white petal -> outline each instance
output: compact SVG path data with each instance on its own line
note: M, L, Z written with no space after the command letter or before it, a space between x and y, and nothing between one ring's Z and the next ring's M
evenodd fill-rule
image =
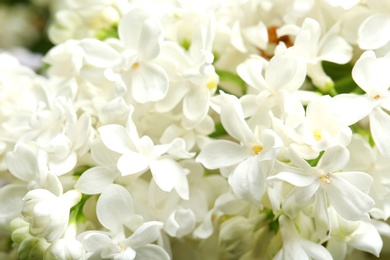
M132 94L135 100L140 103L145 103L151 101L158 101L162 99L166 96L168 89L168 78L165 72L159 65L148 63L140 63L137 68L132 69L131 73L122 74L124 81L130 86L132 90Z
M238 98L232 95L221 93L221 95L223 98L223 103L221 107L221 120L224 127L229 134L234 138L246 144L252 144L252 145L256 144L256 139L253 133L245 121L242 109L241 104L238 99Z
M291 92L296 90L300 88L305 79L306 75L306 63L302 57L303 56L299 56L292 51L287 50L286 52L276 55L271 59L269 63L265 74L265 78L267 83L270 88L275 90L280 89L285 89Z
M356 232L357 234L353 236L353 238L349 241L349 245L359 250L363 251L368 252L378 257L382 249L383 243L382 239L375 226L369 223L364 222L360 224L359 228Z
M116 172L113 172L113 170L102 166L98 166L90 169L84 172L80 177L74 186L78 190L85 194L98 194L102 192L108 185L112 184L116 176Z
M206 145L201 151L195 161L202 163L206 168L211 169L218 169L218 168L230 166L242 161L249 156L248 149L236 143L230 141L222 140L217 140Z
M30 147L23 143L19 143L21 144L17 144L15 150L12 152L7 153L6 158L7 167L12 174L16 177L20 179L28 182L34 180L38 180L39 172L37 163L37 159Z
M112 184L105 189L101 194L98 200L96 207L96 212L100 223L106 228L114 232L118 232L122 230L122 226L131 219L133 212L133 202L132 198L130 194L125 188L121 186L116 184Z
M126 14L122 17L118 26L118 34L120 39L124 45L128 49L136 50L138 49L142 31L144 22L149 18L148 13L142 9L138 8L132 10Z
M163 37L163 33L161 24L159 20L153 18L149 18L143 24L139 42L138 45L138 52L140 60L146 61L151 60L157 57L160 52L161 44Z
M209 110L210 94L209 90L206 88L198 88L196 89L191 89L184 98L183 101L183 115L190 120L199 120L204 118L208 111Z
M117 64L120 58L120 54L113 48L106 43L95 39L84 39L79 43L83 49L85 53L85 58L88 63L99 68L108 68L113 66Z
M338 238L330 238L332 239L328 240L326 247L331 254L334 259L345 259L345 257L347 253L347 245L344 241L340 241L336 239Z
M317 191L321 182L317 181L315 182L314 182L308 186L297 189L297 190L295 193L295 198L296 202L300 204L304 204L308 202L314 195Z
M332 106L335 113L336 117L338 117L340 121L349 126L357 122L367 116L375 106L376 104L370 101L367 97L359 95L347 94L342 94L335 96L332 100Z
M141 154L131 151L129 151L121 156L118 161L117 164L118 169L121 173L123 177L127 175L140 173L145 171L149 168L150 160L149 158Z
M321 188L325 190L332 204L338 213L345 219L355 221L369 218L368 213L367 213L375 204L371 197L359 190L354 186L348 182L334 174L330 177L331 184L323 183L321 184Z
M161 236L161 230L163 226L163 223L156 221L149 221L151 222L146 222L141 225L131 236L124 241L124 244L135 249L142 246L146 245L155 241Z
M91 146L91 153L92 157L99 165L103 165L108 167L112 166L116 166L117 160L119 159L119 155L117 153L113 152L105 146L101 139L100 138L94 140Z
M336 172L343 169L345 167L349 160L349 150L342 146L337 145L331 147L327 149L326 150L317 165L317 167L321 169L325 172L327 173L331 173Z
M100 136L105 146L111 150L121 154L128 152L133 145L130 140L128 132L126 128L120 125L107 125L100 127L98 130L100 134Z
M267 176L269 172L263 171L260 164L263 163L273 163L269 161L259 162L257 157L253 156L244 161L240 163L234 171L229 177L228 181L233 190L238 196L239 198L244 199L251 202L257 206L257 207L261 208L261 199L265 191L265 181Z
M338 171L337 176L347 181L364 193L368 194L370 190L374 180L373 179L370 175L364 172L339 172Z
M86 232L81 234L81 237L83 241L83 246L87 252L93 252L97 251L102 248L108 244L112 244L112 241L107 234L100 233L93 231L88 231Z
M175 237L179 238L184 236L187 235L192 232L195 226L196 222L195 215L193 211L189 209L175 209L169 216L167 220L164 225L164 229L171 237Z
M153 244L150 244L139 248L137 248L136 253L136 257L133 259L138 260L149 260L154 259L163 260L167 260L171 259L167 252L162 248L158 246Z
M389 131L390 127L390 115L379 108L375 108L371 113L369 117L370 119L370 128L372 136L378 149L383 156L389 158L390 156L390 135Z
M244 62L237 66L237 74L249 85L257 89L263 88L267 85L264 79L261 74L263 66L263 62L261 58L258 56L253 56L255 55L251 56L246 60Z
M170 192L174 188L178 193L181 198L188 200L189 198L189 192L188 183L184 169L175 161L171 159L167 158L160 158L162 159L155 160L151 162L150 167L154 179L156 183L163 191Z
M377 13L372 15L365 19L359 28L358 33L358 44L360 48L364 50L373 49L377 49L383 46L390 41L390 34L388 33L390 29L390 17L386 14Z
M310 185L316 181L317 179L318 181L318 176L312 175L305 175L297 173L287 172L281 172L273 176L269 177L268 177L267 181L271 184L275 181L285 181L294 185L295 186L300 187L304 187Z
M19 215L21 211L24 204L23 198L26 194L28 190L25 185L13 184L9 184L0 188L0 207L1 209L0 214L1 224L4 225L4 221L9 220L9 221Z
M319 51L318 59L333 62L339 64L344 64L350 61L352 57L352 46L348 44L348 43L343 37L336 35L332 35L327 38L327 39L323 44L320 50Z
M311 18L306 18L303 23L301 29L296 37L294 44L297 51L304 56L308 60L316 58L318 50L318 45L321 34L321 28L319 23L315 20Z
M307 254L310 258L311 259L331 260L333 259L332 256L327 249L323 247L323 246L308 240L303 240L301 243L302 246Z
M354 80L363 90L369 94L374 90L386 91L389 87L390 83L390 76L385 69L390 66L390 60L387 58L376 58L374 51L365 51L361 56L355 64L352 71L352 76Z

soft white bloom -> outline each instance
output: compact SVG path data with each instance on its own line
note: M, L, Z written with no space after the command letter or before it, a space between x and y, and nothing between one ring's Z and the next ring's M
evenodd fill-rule
M335 113L340 116L342 121L349 125L353 124L367 116L369 117L371 134L379 151L386 157L390 157L390 146L386 145L390 142L390 135L387 130L390 128L390 117L387 112L390 108L390 94L389 90L390 84L390 74L386 72L390 64L390 55L378 58L373 51L366 51L361 55L359 59L355 64L352 71L352 77L359 87L365 91L365 95L349 94L345 94L337 95L333 100L333 105Z
M169 259L168 254L161 248L156 245L150 244L161 237L160 231L163 225L161 222L153 221L143 223L137 228L131 236L126 237L124 229L128 226L132 226L132 222L135 221L133 213L133 200L129 192L123 186L116 184L112 184L105 189L101 194L96 205L96 210L99 221L110 232L105 232L93 230L82 233L78 239L82 242L83 246L87 253L86 259L106 258L119 259L146 259L154 257L158 259Z
M345 259L348 251L348 247L354 248L371 253L378 257L383 245L380 235L374 225L367 221L350 221L346 220L339 216L333 207L329 207L329 213L331 224L330 238L327 242L326 248L330 251L334 259Z
M263 59L258 56L251 56L243 63L237 67L237 73L247 84L255 89L253 94L248 94L240 98L244 108L245 116L252 116L251 120L256 124L266 125L270 124L269 115L269 111L272 111L275 116L283 118L292 113L303 113L303 107L297 96L295 95L304 82L306 75L306 65L304 59L298 55L291 49L287 50L274 56L267 64ZM266 64L264 75L262 71Z
M327 89L328 85L333 85L333 82L331 78L324 73L322 66L321 61L328 61L339 64L344 64L350 61L352 57L352 48L344 38L337 34L337 24L323 35L321 35L321 28L319 23L315 20L311 18L306 18L303 22L302 26L296 35L293 48L296 52L304 57L307 63L307 74L311 79L315 85L322 89ZM293 36L298 29L291 25L287 25L278 30L278 36L289 34Z
M153 141L147 135L139 137L136 126L130 114L126 127L119 125L107 125L98 129L103 142L109 149L122 155L117 162L117 167L123 176L134 174L142 173L150 169L154 179L159 187L163 190L169 192L174 188L183 199L188 199L189 194L188 187L188 183L186 177L187 173L185 169L177 163L176 158L180 159L189 158L194 155L185 151L185 142L181 139L176 139L168 144L154 145Z
M345 147L339 146L333 146L326 149L318 163L315 167L311 167L307 162L293 152L290 153L290 159L296 167L289 167L273 176L268 177L268 181L272 186L272 182L279 181L284 181L296 186L287 196L286 200L283 204L283 210L289 217L294 217L301 208L309 203L315 203L317 206L316 216L323 218L328 219L327 214L326 204L328 200L342 217L349 220L356 220L369 219L368 211L374 206L374 202L368 193L373 181L372 177L363 172L348 172L340 171L345 167L349 160L349 152Z
M322 97L311 100L306 109L306 116L299 114L294 114L287 117L286 121L286 125L289 137L296 141L290 146L303 157L307 159L313 159L317 157L320 152L333 145L339 145L346 146L350 141L352 133L351 129L337 117L332 108L332 102L330 96L322 96Z
M360 48L364 50L378 49L386 45L390 42L390 37L387 32L390 28L390 17L389 13L390 9L390 5L387 1L373 0L366 1L370 11L372 12L368 15L360 25L358 31L358 35L357 42Z
M169 260L170 258L166 251L160 247L151 243L155 241L159 238L162 225L162 222L152 221L151 222L147 222L140 226L130 237L120 240L113 239L108 235L102 232L96 231L88 231L80 235L79 239L81 240L86 251L86 259L104 259L129 260L138 259L143 260L154 259Z
M387 220L390 215L390 176L390 165L387 158L382 155L378 150L377 147L371 147L366 139L359 135L355 134L352 138L351 144L347 147L351 153L351 158L344 170L349 171L355 169L359 169L370 174L373 178L373 183L369 194L375 202L375 205L370 212L370 214L373 218Z
M119 41L112 46L108 43L93 39L84 39L79 43L85 52L85 58L88 63L97 68L96 73L90 74L91 77L97 74L104 74L107 80L112 81L116 86L117 94L122 95L129 89L131 89L131 95L134 100L141 103L160 100L165 97L168 90L168 79L164 70L158 65L152 62L159 54L162 41L163 41L163 31L159 20L152 17L143 9L134 9L122 17L118 26Z
M276 260L293 259L309 259L324 260L328 259L331 260L332 258L331 254L321 245L309 240L304 239L300 237L297 229L294 222L284 215L279 218L280 227L282 235L283 241L283 247L275 257Z
M205 118L209 110L211 98L214 94L217 88L219 82L219 78L212 63L214 62L214 56L212 52L212 46L215 35L215 17L210 14L197 17L198 22L193 29L193 34L191 38L191 44L187 53L179 45L172 42L167 42L162 45L160 60L165 66L170 78L170 87L166 97L161 101L156 104L156 109L161 112L171 111L175 106L181 103L183 116L184 116L182 124L186 129L192 129L202 122Z
M215 169L236 166L229 175L229 183L235 192L239 197L250 201L260 207L260 201L265 191L265 181L273 166L273 159L275 159L282 144L280 139L272 130L268 129L263 130L259 129L252 131L245 121L241 106L239 100L234 96L221 93L223 97L223 103L221 107L221 122L228 133L241 143L238 143L226 140L219 140L211 142L203 148L197 158L197 161L201 163L208 169Z
M58 197L47 190L41 189L37 189L28 192L24 198L25 202L22 212L23 217L29 222L30 226L29 225L30 234L34 236L43 236L48 242L52 242L62 236L68 225L70 208L77 204L81 197L81 193L74 190L69 191Z

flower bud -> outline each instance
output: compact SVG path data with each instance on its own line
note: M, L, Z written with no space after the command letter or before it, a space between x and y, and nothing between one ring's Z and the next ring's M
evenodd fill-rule
M31 224L29 230L31 235L36 236L42 236L49 242L59 239L63 234L68 225L70 208L76 204L81 198L81 193L74 190L69 191L59 197L56 196L47 190L41 189L37 189L28 192L24 199L26 202L23 208L22 213L23 217Z

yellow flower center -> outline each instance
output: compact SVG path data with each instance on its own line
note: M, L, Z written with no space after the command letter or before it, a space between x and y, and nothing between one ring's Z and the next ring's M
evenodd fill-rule
M313 132L314 139L317 141L323 140L322 139L322 134L321 130L317 129L316 128Z
M256 154L260 153L263 149L264 148L260 145L255 145L252 147L252 152L253 150L254 154L258 155Z
M216 84L217 85L215 80L211 80L207 82L207 85L206 85L209 90L212 90L216 88Z
M140 65L138 62L135 62L131 67L132 71L133 70L137 69Z
M331 177L329 173L325 175L322 175L320 178L321 181L327 184L331 184L331 182L330 177Z

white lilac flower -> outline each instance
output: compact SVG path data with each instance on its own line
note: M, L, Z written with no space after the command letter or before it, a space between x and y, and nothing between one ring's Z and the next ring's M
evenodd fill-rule
M279 219L283 242L283 246L274 259L278 260L291 259L316 259L320 260L332 259L332 255L321 245L309 240L300 237L298 231L294 222L287 217L283 215Z
M315 20L311 18L306 18L303 22L302 27L299 29L291 25L287 25L278 30L278 36L289 35L294 35L296 30L297 32L295 39L293 48L296 52L304 57L307 64L307 74L312 80L314 85L326 90L329 85L333 85L332 79L326 75L322 67L321 61L327 61L339 64L344 64L350 61L352 57L352 48L344 38L337 34L337 24L333 29L328 30L326 34L321 35L321 28L319 23Z
M81 197L81 193L74 190L69 191L58 197L47 190L43 189L34 189L36 190L29 191L24 198L25 202L22 211L22 215L30 225L29 228L31 235L44 237L48 242L52 242L62 236L68 225L70 208L77 204Z
M145 10L139 9L134 9L121 18L118 27L119 41L112 46L106 42L104 42L94 39L85 39L81 40L80 45L83 49L85 53L85 59L91 65L99 69L95 73L100 73L104 74L108 81L112 81L116 87L118 95L123 95L129 89L134 100L141 103L160 100L165 97L168 90L168 78L164 70L158 65L152 62L159 54L163 37L163 30L158 19L151 17Z
M366 173L354 171L354 172L339 171L345 167L349 160L349 152L344 146L333 146L326 149L318 163L314 168L307 162L293 152L290 153L290 159L296 167L289 167L273 176L267 178L271 186L272 182L283 181L290 183L295 187L287 196L283 206L284 212L290 217L294 217L303 207L309 203L314 203L318 206L315 215L322 218L328 219L326 209L327 200L331 204L342 217L349 220L369 220L368 212L374 205L374 201L368 194L373 181L372 177Z
M159 187L163 190L169 192L174 188L183 199L189 199L188 183L186 178L187 172L175 159L183 159L190 158L194 155L185 151L185 142L181 139L176 139L168 144L155 145L149 136L145 136L139 137L136 126L131 117L132 113L130 113L126 127L119 125L106 125L98 129L103 142L109 149L122 155L118 160L117 167L123 176L134 174L143 173L150 169L154 179Z
M350 221L346 220L339 216L333 207L329 207L329 214L331 225L330 238L327 242L326 247L331 254L334 259L345 259L348 251L348 247L350 247L371 253L378 257L383 245L383 242L378 231L374 225L367 221Z
M390 215L390 206L389 202L390 194L390 166L388 162L388 159L381 154L376 147L371 147L366 139L359 135L355 134L352 138L351 142L348 146L351 156L350 162L346 165L345 170L348 171L355 169L359 169L369 174L373 177L373 183L369 194L375 202L375 205L369 214L376 219L380 219L387 220Z
M306 65L304 60L301 56L296 54L291 48L274 56L267 64L261 57L252 55L244 62L237 67L237 73L247 84L255 89L253 94L248 94L242 97L241 101L243 105L245 116L252 116L251 121L255 122L250 124L261 124L266 125L270 124L269 115L269 111L272 111L275 116L284 118L289 114L300 113L304 112L302 105L296 94L304 82L306 75ZM262 71L264 66L265 68L264 77Z
M299 114L295 114L289 115L286 119L286 125L289 137L295 141L290 146L303 157L307 159L313 159L317 157L320 152L331 146L336 145L346 146L350 141L352 133L351 129L343 122L338 118L332 109L332 102L330 96L323 96L310 101L306 109L306 116Z
M358 31L357 43L361 49L366 50L378 49L384 46L389 44L390 40L390 36L387 32L390 28L390 17L389 13L390 9L390 5L387 1L373 0L368 0L367 3L370 13L363 21L360 25Z
M226 140L221 140L213 141L204 147L198 156L197 161L203 164L206 168L211 169L225 168L231 166L236 166L229 174L229 184L237 195L242 198L251 201L260 207L261 203L260 201L265 191L266 179L273 166L273 159L275 159L281 146L281 142L278 136L270 129L261 130L255 132L250 129L245 121L239 100L234 96L221 93L223 97L223 102L221 108L221 121L228 134L240 142L238 143Z
M160 247L151 243L157 240L161 235L160 231L163 225L161 222L153 221L143 223L139 227L135 229L132 235L127 237L125 233L125 227L132 225L133 217L133 200L129 192L123 186L116 184L108 186L101 194L96 205L96 210L99 221L109 232L98 231L96 230L87 231L79 235L78 239L81 241L86 252L86 259L106 258L121 259L146 259L150 258L165 259L169 259L168 254Z
M367 51L363 53L355 64L352 71L352 77L359 87L365 91L364 95L352 94L341 94L336 96L333 100L334 111L347 125L351 125L368 116L370 123L371 134L379 151L386 157L390 157L390 146L386 145L390 142L390 135L387 130L390 128L390 117L386 111L390 111L390 94L389 90L390 84L390 74L386 72L390 64L390 54L383 57L377 57L373 51Z

